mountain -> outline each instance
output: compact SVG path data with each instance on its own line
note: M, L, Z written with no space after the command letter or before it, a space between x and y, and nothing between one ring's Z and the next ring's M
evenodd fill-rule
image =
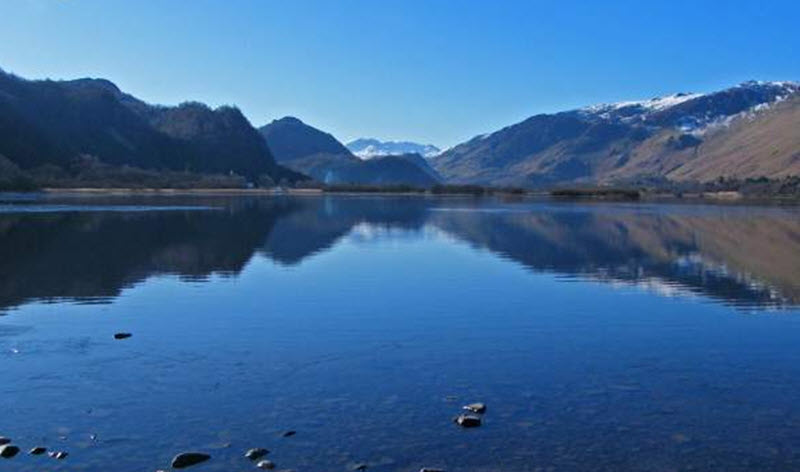
M324 173L312 171L310 175L319 176L324 183L337 184L344 184L349 183L375 185L410 185L420 187L428 187L438 184L440 180L439 176L423 161L424 168L418 160L425 159L418 155L413 155L394 155L382 156L367 160L358 160L344 163L340 162L325 167Z
M306 157L311 155L320 154L350 156L350 151L330 134L317 129L306 124L294 117L286 116L259 128L260 132L265 139L276 160L280 163Z
M429 187L440 183L441 179L436 171L429 166L420 155L383 156L368 160L362 160L350 155L315 154L286 162L289 167L310 176L321 183L330 184L381 185L408 185L420 187Z
M389 141L383 142L376 139L360 138L346 144L346 146L352 153L362 159L370 159L378 156L393 155L418 154L426 158L429 158L437 155L442 151L434 145L426 145L405 141Z
M441 179L438 175L420 155L381 156L368 160L359 159L330 134L312 127L293 117L285 117L258 128L278 161L282 164L310 176L320 182L328 184L389 185L409 185L427 187L437 184Z
M721 177L780 177L800 174L800 104L800 84L792 82L746 82L735 87L708 94L681 93L647 100L598 105L554 114L540 114L492 133L479 136L456 146L431 159L431 164L446 180L457 183L474 183L503 185L548 186L581 183L614 183L656 178L680 181L709 181Z
M438 172L432 167L428 161L428 159L417 153L405 153L407 154L390 155L374 158L371 160L377 159L379 160L389 158L393 158L403 160L411 163L415 165L437 182L441 182L442 179Z
M264 140L237 108L225 106L214 109L199 103L186 103L173 107L151 105L123 92L110 81L99 79L83 79L64 81L41 80L33 81L23 79L0 70L0 154L24 171L37 172L45 168L50 172L69 172L77 159L115 168L134 168L205 174L237 174L253 181L265 175L276 181L282 179L294 181L305 177L276 164Z

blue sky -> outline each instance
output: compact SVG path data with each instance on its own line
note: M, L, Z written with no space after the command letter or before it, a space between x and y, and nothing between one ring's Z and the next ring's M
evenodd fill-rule
M293 115L346 141L361 136L388 139L410 139L446 147L536 114L602 102L644 98L682 91L709 91L748 80L800 80L800 1L593 1L317 0L152 0L1 0L0 5L0 68L31 78L107 77L124 90L153 103L173 104L195 99L212 105L237 104L256 126L285 115Z

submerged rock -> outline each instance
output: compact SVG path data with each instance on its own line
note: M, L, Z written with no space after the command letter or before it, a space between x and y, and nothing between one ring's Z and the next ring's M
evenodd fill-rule
M480 417L475 415L469 414L462 414L455 418L455 422L460 426L465 428L469 428L481 426L482 422Z
M114 339L120 340L128 338L129 338L133 335L130 333L121 332L119 333L114 334Z
M673 441L679 444L682 444L687 443L691 441L690 437L682 433L677 433L672 436Z
M243 455L247 458L251 460L256 460L264 456L270 452L266 449L262 448L251 448Z
M476 413L483 414L486 410L486 406L484 403L480 402L475 402L477 403L473 403L463 406L463 409L466 410Z
M52 458L59 460L65 459L68 455L68 453L63 451L57 451L55 452L50 452L49 455Z
M173 468L183 468L195 465L207 461L212 457L209 455L204 453L194 452L186 452L178 454L174 457L171 464Z
M268 460L262 460L257 463L256 466L257 467L261 469L267 470L268 469L274 469L275 465L272 461Z
M29 454L32 455L41 455L48 451L46 447L37 446L29 450Z
M20 449L16 446L9 444L4 445L0 446L0 457L7 459L13 458L15 456L19 453Z

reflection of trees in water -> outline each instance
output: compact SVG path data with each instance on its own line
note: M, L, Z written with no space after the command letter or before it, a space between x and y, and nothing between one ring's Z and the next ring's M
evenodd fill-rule
M727 211L713 207L705 211L602 211L603 207L533 206L493 207L525 211L447 211L447 207L462 210L481 204L468 200L407 198L337 197L296 198L240 198L191 202L223 207L212 211L170 211L160 212L13 214L0 216L0 306L14 306L32 299L116 297L121 289L156 274L175 274L185 278L202 279L212 274L238 274L256 251L282 264L296 264L312 254L329 249L359 223L390 228L419 229L428 223L476 246L483 247L537 271L634 283L663 283L729 302L757 305L800 302L800 223L793 213Z

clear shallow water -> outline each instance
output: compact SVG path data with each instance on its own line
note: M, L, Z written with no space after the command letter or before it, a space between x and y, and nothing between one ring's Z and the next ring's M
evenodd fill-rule
M190 471L256 470L241 454L250 447L267 447L279 468L347 471L362 461L375 471L415 471L424 466L459 470L796 470L800 468L800 215L798 208L689 205L581 204L521 201L365 197L191 198L125 198L30 200L37 212L13 211L0 214L0 297L1 433L25 448L42 445L71 452L64 462L22 455L0 463L0 470L142 470L166 469L173 454L186 450L208 451L214 458ZM489 406L482 428L461 430L451 422L462 404L484 400ZM131 211L79 211L107 205ZM134 333L127 341L112 340L118 330ZM292 438L280 437L284 430L297 430Z

